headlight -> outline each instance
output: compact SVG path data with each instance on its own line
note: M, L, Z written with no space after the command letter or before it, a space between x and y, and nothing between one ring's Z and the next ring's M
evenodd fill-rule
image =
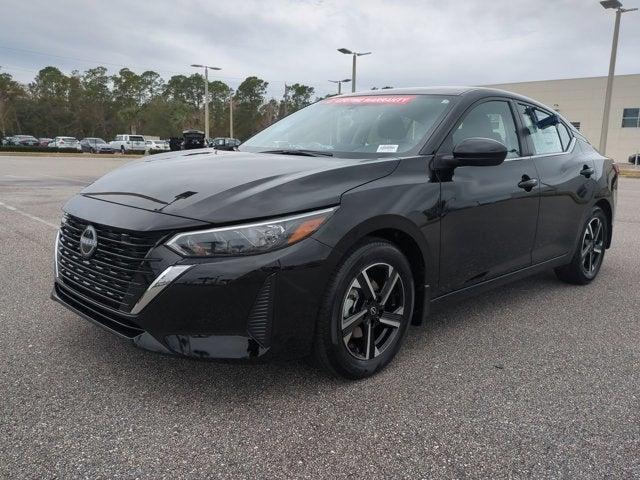
M293 244L307 237L316 231L335 211L337 207L258 223L211 229L177 234L168 241L166 245L180 255L189 257L249 255L267 252Z

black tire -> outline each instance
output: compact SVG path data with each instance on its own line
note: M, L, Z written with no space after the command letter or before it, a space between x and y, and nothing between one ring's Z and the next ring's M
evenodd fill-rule
M579 240L571 262L565 266L557 267L555 270L556 276L561 280L567 283L580 285L584 285L588 284L595 279L601 267L604 258L609 231L609 224L607 216L600 207L594 207L592 213L582 227Z
M390 242L377 239L366 239L347 254L330 279L318 315L313 353L314 361L321 367L333 375L354 379L366 378L381 370L392 360L400 348L409 326L413 311L415 289L409 262L398 248ZM358 279L371 287L363 289ZM359 316L356 325L348 320ZM388 281L388 290L383 289Z
M121 146L120 149L120 153L123 154L125 153L125 149L124 146Z

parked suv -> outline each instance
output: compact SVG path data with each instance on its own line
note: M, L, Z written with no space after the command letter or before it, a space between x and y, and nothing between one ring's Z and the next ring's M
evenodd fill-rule
M109 143L116 151L120 151L122 154L126 151L134 151L144 153L146 149L146 144L143 136L139 135L134 135L123 134L117 135L114 140Z

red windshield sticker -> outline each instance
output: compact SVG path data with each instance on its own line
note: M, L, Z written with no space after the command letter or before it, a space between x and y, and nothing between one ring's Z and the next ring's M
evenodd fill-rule
M400 105L407 104L413 101L417 97L414 95L389 95L387 96L362 96L342 97L330 98L324 101L324 103L335 104L395 104Z

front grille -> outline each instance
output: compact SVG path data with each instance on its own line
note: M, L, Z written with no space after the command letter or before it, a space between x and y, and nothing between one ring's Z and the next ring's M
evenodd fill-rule
M60 300L81 314L117 333L128 338L133 338L144 332L132 319L125 316L127 314L118 314L110 310L91 303L84 297L80 295L75 291L57 283L55 285L55 292Z
M115 310L128 312L152 281L154 276L150 265L159 259L150 258L148 255L163 233L144 233L127 231L95 224L90 224L95 228L97 235L97 247L91 258L84 258L80 252L80 236L90 222L68 215L65 222L61 224L57 256L59 277L68 288L95 302Z

